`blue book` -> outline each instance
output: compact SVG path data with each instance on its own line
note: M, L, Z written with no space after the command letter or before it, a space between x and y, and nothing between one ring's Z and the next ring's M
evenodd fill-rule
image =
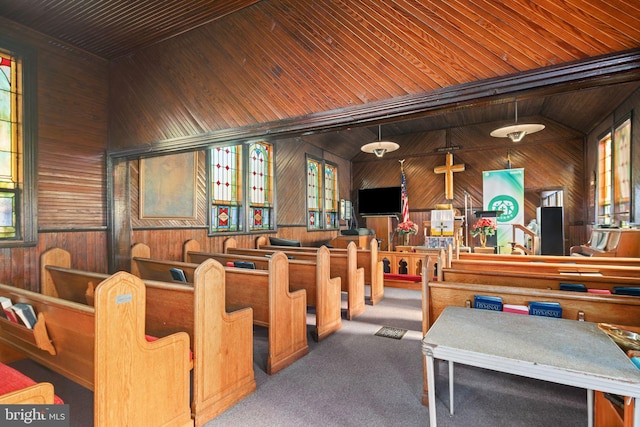
M559 284L561 290L568 291L583 292L587 292L587 287L583 284L562 283Z
M183 282L187 282L187 280L185 274L183 270L178 268L170 268L169 270L174 281Z
M532 315L549 317L558 318L562 318L562 308L560 304L556 302L529 302L529 314Z
M640 288L638 287L615 287L614 286L613 291L614 294L623 295L636 296L640 296Z
M233 261L234 267L238 268L255 269L255 264L254 262L242 261Z
M474 308L479 309L491 310L496 311L502 311L503 305L501 297L480 295L474 295Z

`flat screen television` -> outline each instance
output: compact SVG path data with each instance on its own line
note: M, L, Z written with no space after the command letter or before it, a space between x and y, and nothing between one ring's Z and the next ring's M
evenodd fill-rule
M358 211L361 216L383 215L391 215L400 214L402 210L401 186L396 187L391 187L360 189L358 191Z

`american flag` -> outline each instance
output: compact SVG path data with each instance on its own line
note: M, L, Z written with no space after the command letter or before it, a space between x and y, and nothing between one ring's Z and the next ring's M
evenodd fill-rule
M409 202L408 195L406 185L406 179L403 165L401 162L401 188L402 210L402 222L405 222L409 220L409 211L408 200Z

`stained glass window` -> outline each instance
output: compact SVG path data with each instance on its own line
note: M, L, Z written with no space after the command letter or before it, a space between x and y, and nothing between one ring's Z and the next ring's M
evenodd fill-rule
M611 134L609 133L599 140L598 149L598 214L599 218L598 223L605 224L610 224L611 220L611 210L612 184L611 180L612 176L611 167Z
M271 145L261 142L257 142L249 145L249 170L250 220L250 230L267 230L272 228L271 222L273 207L273 193L272 189L273 177L273 169L271 151Z
M631 174L631 118L627 118L614 129L614 156L613 160L614 164L613 168L614 182L614 212L618 220L629 221L630 215Z
M210 148L211 232L240 232L247 229L252 231L273 229L273 150L270 144L263 142L255 142L248 145L240 144ZM245 209L248 205L249 219L245 219Z
M339 227L339 205L338 190L337 167L325 161L315 159L307 155L307 226L309 230L335 229Z
M618 225L625 222L629 222L631 217L631 116L630 114L614 126L611 131L600 138L598 145L597 206L598 224L611 224Z
M18 237L18 223L19 171L20 143L20 110L21 94L19 88L19 79L20 73L19 64L14 57L0 51L0 239L12 239Z

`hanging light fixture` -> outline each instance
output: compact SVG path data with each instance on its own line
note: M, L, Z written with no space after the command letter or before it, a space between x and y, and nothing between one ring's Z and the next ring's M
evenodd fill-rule
M393 142L387 141L382 141L381 134L381 125L379 125L378 140L379 141L366 144L361 147L361 151L368 153L373 153L378 157L382 157L385 153L397 150L399 148L399 144Z
M513 142L519 142L523 139L525 135L534 133L542 130L546 127L541 124L518 124L518 118L517 99L515 102L515 124L513 125L503 127L496 129L490 133L491 136L496 137L508 137Z

